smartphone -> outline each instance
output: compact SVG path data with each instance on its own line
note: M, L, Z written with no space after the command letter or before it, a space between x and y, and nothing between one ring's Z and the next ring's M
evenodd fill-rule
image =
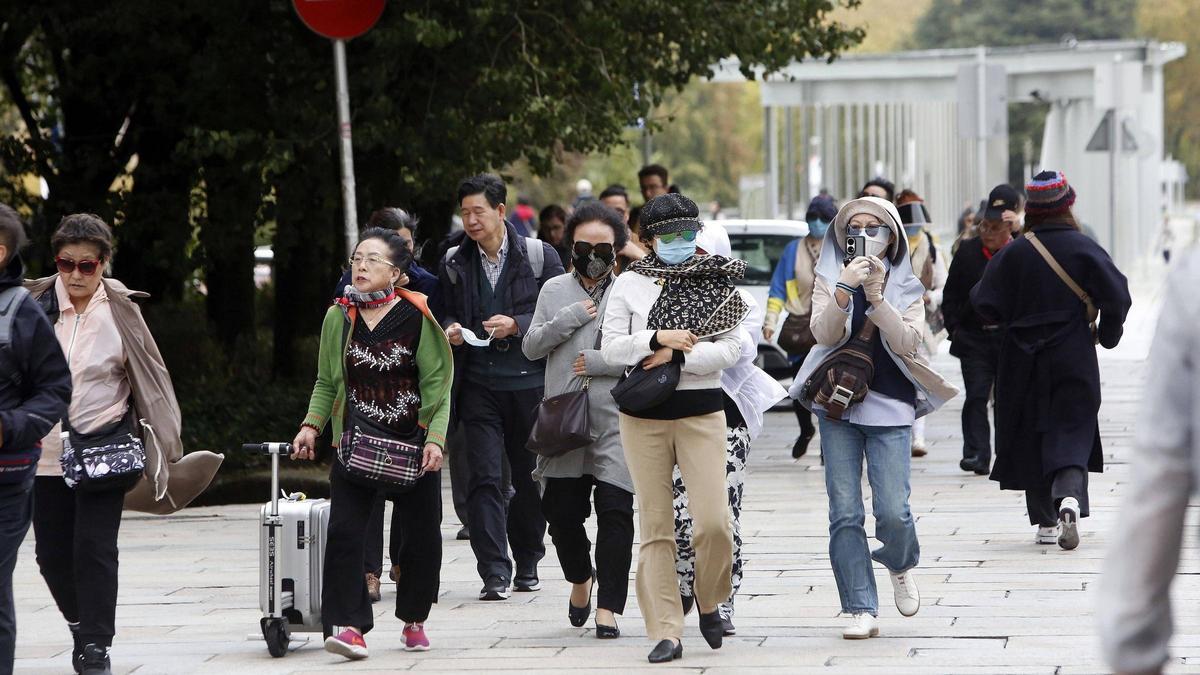
M866 237L861 235L859 236L847 236L845 247L846 253L845 262L848 263L855 258L865 256L866 254Z

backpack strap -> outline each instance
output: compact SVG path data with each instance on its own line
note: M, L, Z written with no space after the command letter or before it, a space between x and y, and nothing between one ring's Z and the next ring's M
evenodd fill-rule
M9 345L12 340L12 328L15 323L16 315L21 304L29 292L21 286L17 285L0 292L0 347Z
M545 255L541 240L531 237L525 237L526 251L534 276L536 280L541 280L543 273Z
M1085 305L1089 322L1094 322L1098 314L1098 310L1087 292L1075 282L1038 238L1034 232L1030 231L1023 235L1033 246L1047 264L1055 273Z
M446 263L458 252L460 246L456 245L449 248L444 255L442 261L443 265L444 265L451 284L457 285L457 271L455 270Z
M937 263L937 249L933 239L932 234L928 230L924 230L924 233L929 243L930 249L930 257L933 263Z

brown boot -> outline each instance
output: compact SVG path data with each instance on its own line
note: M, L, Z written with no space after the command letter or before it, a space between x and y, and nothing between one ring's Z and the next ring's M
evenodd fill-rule
M400 568L398 564L393 564L390 568L389 575L389 579L393 582L398 582L400 577Z
M371 602L378 602L381 598L381 586L379 577L372 573L367 571L366 576L366 581L368 592Z

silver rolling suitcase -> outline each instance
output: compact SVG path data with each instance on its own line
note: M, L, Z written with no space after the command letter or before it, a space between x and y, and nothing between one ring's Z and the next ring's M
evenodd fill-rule
M279 477L279 457L288 455L292 448L286 443L262 443L242 446L244 450L271 455L272 499L261 508L260 563L260 607L263 613L261 628L270 654L276 658L287 654L292 632L322 632L321 597L324 561L330 508L329 499L280 498Z

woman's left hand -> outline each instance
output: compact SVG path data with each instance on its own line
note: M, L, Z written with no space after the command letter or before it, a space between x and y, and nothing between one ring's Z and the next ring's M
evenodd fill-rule
M650 370L656 367L666 364L672 360L674 349L667 347L662 347L656 351L650 356L643 360L642 366L644 370Z
M443 452L440 446L434 443L426 443L423 452L423 463L422 470L428 472L435 472L441 469L443 461Z
M866 256L870 262L871 268L869 275L863 285L864 292L867 300L873 304L883 301L883 292L886 276L885 267L882 261L878 258L874 256Z

